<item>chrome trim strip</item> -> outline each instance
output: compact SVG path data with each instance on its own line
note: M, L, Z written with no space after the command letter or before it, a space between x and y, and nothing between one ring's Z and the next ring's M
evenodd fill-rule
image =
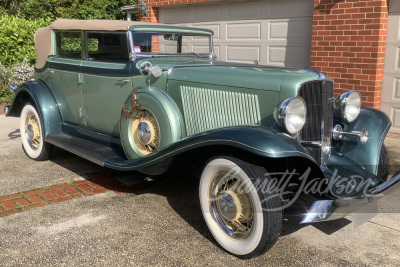
M380 198L384 197L393 192L400 189L400 172L398 172L389 180L369 190L363 195L359 197L355 198L344 198L333 200L321 200L313 202L307 212L303 217L300 224L307 223L315 222L328 221L337 219L345 217L348 215L373 202Z
M135 60L137 56L134 50L133 37L133 32L129 31L127 31L127 38L129 43L129 47L128 45L130 51L129 52L129 57L131 61L134 61Z

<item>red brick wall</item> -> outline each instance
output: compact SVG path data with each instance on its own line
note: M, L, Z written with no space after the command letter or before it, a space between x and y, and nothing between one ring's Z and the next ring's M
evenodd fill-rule
M362 96L363 105L378 108L380 107L382 87L384 59L386 40L388 12L387 1L377 0L314 0L314 9L313 28L311 54L311 68L318 70L332 77L335 83L335 92L338 94L350 89L356 89L360 91Z
M332 77L335 83L335 93L339 94L350 89L356 89L361 92L363 105L379 108L381 99L384 59L386 39L388 12L388 4L386 0L314 0L314 10L311 55L311 68L318 70ZM158 6L181 4L188 3L210 1L208 0L145 0L149 13L145 16L139 15L140 21L159 22Z
M206 2L211 0L144 0L145 3L148 10L148 14L145 16L141 16L143 15L139 13L139 20L141 21L158 23L159 21L159 17L158 8L159 6L172 5L185 4L189 3L202 2ZM139 4L141 0L138 0Z

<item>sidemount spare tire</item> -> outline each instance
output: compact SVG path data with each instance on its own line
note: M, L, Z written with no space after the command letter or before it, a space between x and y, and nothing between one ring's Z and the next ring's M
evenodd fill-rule
M120 133L121 141L127 157L130 159L135 159L153 154L165 147L185 137L183 118L175 102L164 92L156 88L148 87L136 89L128 98L124 104L120 122Z

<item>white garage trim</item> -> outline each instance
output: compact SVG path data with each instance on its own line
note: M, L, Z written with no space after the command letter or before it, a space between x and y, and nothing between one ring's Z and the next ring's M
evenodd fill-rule
M400 133L400 1L390 1L387 37L386 46L383 85L381 108L390 118L393 124L390 132Z

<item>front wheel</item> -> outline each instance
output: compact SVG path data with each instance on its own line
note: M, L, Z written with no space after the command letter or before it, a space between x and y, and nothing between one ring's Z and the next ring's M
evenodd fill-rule
M40 117L35 107L31 103L27 103L22 110L21 114L20 129L22 141L22 146L25 153L31 158L38 161L43 161L48 159L52 150L53 146L50 144L44 142L44 134L42 125Z
M387 151L386 147L383 143L381 150L379 160L378 171L377 175L381 180L383 182L387 180L389 175L389 155Z
M280 199L279 195L265 169L265 168L254 165L232 157L218 157L209 161L205 167L201 176L199 192L202 212L209 229L216 240L225 250L234 255L241 258L251 258L259 256L269 250L275 243L280 235L282 224L282 213Z

